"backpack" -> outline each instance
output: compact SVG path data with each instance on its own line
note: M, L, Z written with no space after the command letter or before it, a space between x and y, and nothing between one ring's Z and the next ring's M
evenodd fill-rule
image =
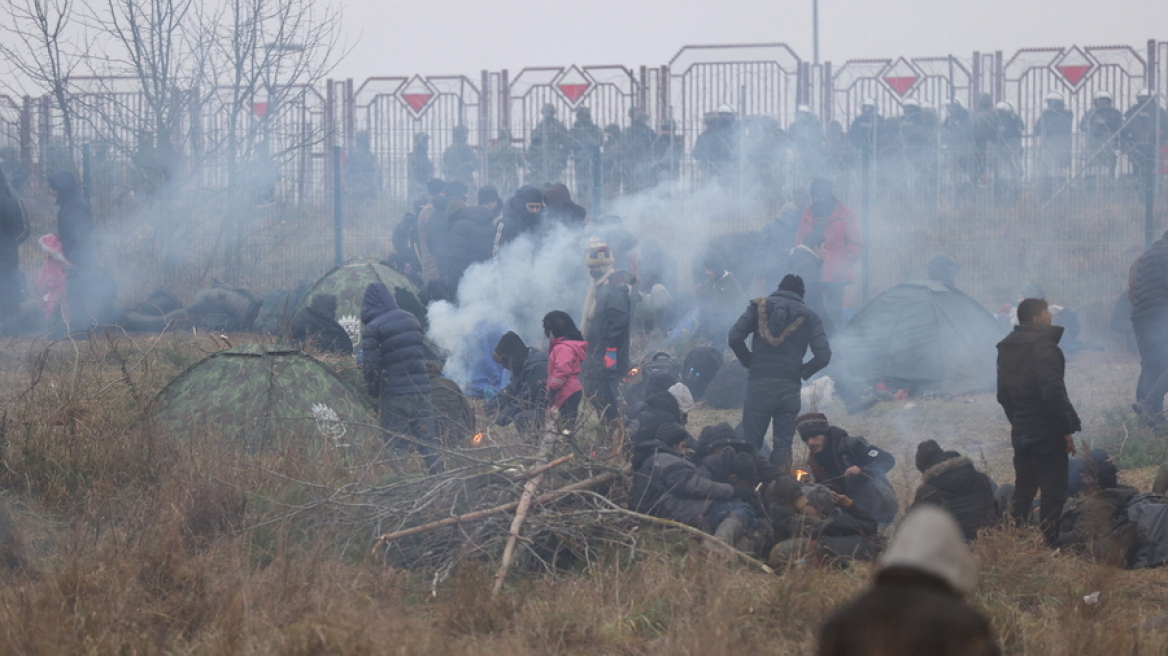
M682 381L690 390L695 400L701 399L723 363L723 357L721 351L711 346L699 346L690 351L685 357L682 367Z
M673 356L666 352L656 352L643 359L638 366L636 375L630 378L625 394L626 399L630 407L635 404L643 401L648 382L654 373L663 372L670 374L680 382L682 367Z
M708 407L720 409L741 409L745 400L748 375L748 370L735 359L720 368L706 389L704 396L704 401Z

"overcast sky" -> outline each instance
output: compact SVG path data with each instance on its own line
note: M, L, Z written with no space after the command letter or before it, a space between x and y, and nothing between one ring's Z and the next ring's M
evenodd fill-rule
M344 0L345 37L352 50L334 73L336 78L384 75L461 73L477 76L480 70L570 64L662 65L685 44L785 42L808 61L812 58L811 0L442 0L438 1ZM820 0L821 59L838 62L851 58L882 58L900 55L953 55L968 57L971 52L1068 45L1143 45L1149 37L1168 41L1168 0L884 0Z

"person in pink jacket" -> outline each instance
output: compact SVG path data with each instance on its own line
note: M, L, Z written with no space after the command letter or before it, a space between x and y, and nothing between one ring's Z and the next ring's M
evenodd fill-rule
M549 342L547 390L550 407L558 410L559 416L557 424L561 430L569 429L574 425L582 395L582 386L580 380L581 365L586 355L587 344L573 320L566 312L557 310L548 313L543 319L543 327Z
M856 282L856 265L861 257L862 247L860 226L853 212L841 203L834 195L831 181L816 178L811 185L812 202L803 214L795 243L802 243L803 237L812 232L822 233L825 238L824 247L826 252L823 270L823 289L824 305L833 324L838 327L843 325L842 309L846 284Z

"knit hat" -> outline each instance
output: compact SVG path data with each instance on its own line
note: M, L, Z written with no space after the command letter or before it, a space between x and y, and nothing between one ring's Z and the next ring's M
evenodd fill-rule
M835 506L834 498L831 489L824 485L820 484L805 487L803 492L808 504L824 515L829 515Z
M821 413L807 413L796 417L796 428L801 439L806 442L810 437L827 433L830 425L826 416Z
M937 463L942 457L944 452L935 440L931 439L923 441L919 444L916 452L915 460L916 468L922 473Z
M669 422L660 426L656 435L657 440L669 446L675 446L690 438L688 432L680 425L674 422Z
M526 356L527 350L527 346L518 334L512 331L507 331L500 339L494 348L494 352L504 364L511 362L515 362Z
M806 291L803 279L799 276L792 274L786 274L777 288L781 291L788 291L796 294L802 299Z
M594 238L589 241L586 251L584 264L588 267L600 267L605 268L612 267L615 263L615 259L606 243Z
M959 593L967 593L975 588L977 580L976 572L977 564L954 518L946 511L937 507L925 505L912 510L901 523L881 561L882 568L900 567L914 569L940 578Z

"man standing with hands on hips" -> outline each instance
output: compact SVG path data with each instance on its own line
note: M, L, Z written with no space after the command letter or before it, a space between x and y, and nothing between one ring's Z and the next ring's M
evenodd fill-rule
M1019 326L998 344L998 375L997 398L1011 424L1011 439L1014 450L1015 490L1012 505L1012 515L1021 522L1026 520L1036 494L1041 491L1040 518L1042 531L1048 544L1056 547L1059 519L1068 494L1068 454L1076 453L1072 434L1081 430L1081 422L1068 396L1064 382L1065 358L1058 344L1064 328L1051 325L1051 316L1045 299L1027 298L1018 305Z

